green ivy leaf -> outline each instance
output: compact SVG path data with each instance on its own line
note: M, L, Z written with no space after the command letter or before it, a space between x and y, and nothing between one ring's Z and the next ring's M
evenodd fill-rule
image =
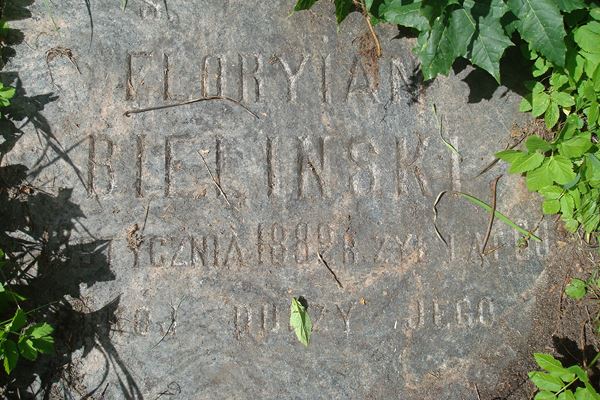
M587 292L587 286L585 282L581 279L573 278L570 282L565 288L565 294L569 297L575 300L580 300L586 296Z
M571 161L567 158L561 155L555 155L546 159L547 167L555 182L561 184L566 184L574 180L576 176L575 172L573 170L573 165Z
M581 9L586 8L587 6L584 0L557 0L558 5L561 11L569 13L570 12Z
M449 8L444 9L441 16L435 19L429 32L423 31L419 36L416 51L421 61L421 69L426 80L432 79L439 74L446 75L457 57L466 55L468 45L475 30L475 23L469 13L461 7L450 10Z
M517 16L520 21L517 28L523 39L527 41L533 49L539 52L555 65L562 67L565 63L566 48L564 40L566 33L564 28L563 19L556 3L552 0L508 0L507 3L512 12Z
M16 343L10 339L6 339L2 344L4 355L4 363L3 361L4 368L7 374L10 374L16 366L18 361L19 355Z
M382 13L385 20L391 23L406 27L413 28L422 31L429 29L429 21L420 13L421 1L410 2L410 0L387 0L385 4L382 7Z
M500 83L500 61L506 49L514 44L507 36L501 23L501 19L508 11L508 9L502 0L493 0L489 2L477 2L472 0L464 1L465 8L469 11L472 16L469 20L476 20L476 28L473 37L471 47L468 53L467 58L474 64L485 70L489 73Z
M312 323L310 317L307 312L305 308L296 298L292 298L291 302L290 323L291 326L294 330L299 341L306 346L308 346L310 341L310 337L312 332Z
M317 0L298 0L294 8L294 11L308 10L309 9L315 4Z

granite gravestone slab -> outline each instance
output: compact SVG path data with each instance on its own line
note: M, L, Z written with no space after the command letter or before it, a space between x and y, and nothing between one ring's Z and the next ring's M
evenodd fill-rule
M130 0L123 12L116 1L84 3L66 0L48 9L40 1L31 7L34 18L13 23L26 37L6 70L17 71L29 95L51 93L59 97L42 110L55 139L48 148L30 128L8 159L29 166L33 182L49 191L66 190L85 216L70 243L85 243L102 238L106 244L73 261L74 268L95 272L97 257L108 261L112 278L80 289L90 311L114 303L116 316L106 340L93 343L77 354L81 394L94 389L111 399L138 398L224 399L475 398L471 382L496 382L530 332L535 290L549 252L547 226L542 223L536 233L545 241L517 248L518 234L497 223L488 246L496 250L482 258L480 253L488 218L485 212L449 195L439 206L438 224L449 245L445 246L433 230L432 204L441 190L462 190L488 200L490 181L503 171L501 165L477 178L496 150L504 148L513 124L521 122L517 95L503 88L475 99L489 80L474 81L468 67L425 88L417 78L412 39L397 39L394 27L378 27L384 56L374 62L364 21L356 12L336 31L330 3L290 17L291 1ZM523 185L511 176L499 184L499 209L532 230L539 218ZM315 328L310 346L304 349L288 326L290 296L304 296ZM123 115L129 111L179 103L206 96L224 96L228 99ZM443 134L461 153L453 154L440 138L438 119L443 123Z

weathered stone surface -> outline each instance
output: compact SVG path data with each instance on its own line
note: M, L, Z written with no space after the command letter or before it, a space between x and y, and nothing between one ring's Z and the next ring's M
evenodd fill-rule
M448 248L435 236L431 206L441 190L462 190L488 200L490 180L501 172L502 166L476 177L507 142L511 127L523 117L517 113L518 95L503 88L477 99L489 81L464 70L449 78L442 77L425 89L414 80L417 63L411 53L411 39L394 39L397 33L393 27L377 27L385 51L377 69L359 51L366 28L360 14L354 14L336 31L329 3L290 17L291 2L130 0L123 13L117 1L85 2L66 0L47 10L41 1L32 6L33 18L13 23L26 37L5 71L17 71L29 95L53 93L59 98L45 105L42 112L55 138L49 148L29 126L6 161L30 166L33 182L51 192L70 189L70 202L79 206L86 219L72 232L71 243L107 240L94 256L72 261L74 270L110 270L109 278L88 287L79 286L90 310L98 310L115 299L116 317L111 330L78 354L83 387L112 399L172 397L186 399L475 398L473 382L494 383L530 331L534 295L549 250L547 226L543 223L537 232L545 241L517 249L518 234L497 223L488 246L498 249L483 259L478 255L488 222L486 213L457 198L448 195L439 206L439 227L450 244ZM532 229L540 218L520 180L510 177L499 184L499 209ZM288 327L290 296L305 296L315 327L311 346L303 349ZM257 119L232 101L212 101L124 116L126 111L219 95L231 97L258 115ZM433 103L444 126L444 136L460 150L461 158L451 153L440 138ZM47 58L48 50L58 47L71 50L78 69L63 55ZM70 211L59 207L51 211L67 216ZM334 271L342 286L338 285L324 263Z

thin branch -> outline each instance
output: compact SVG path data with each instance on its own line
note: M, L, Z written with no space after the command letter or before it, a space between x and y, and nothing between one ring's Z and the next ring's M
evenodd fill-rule
M497 184L502 175L500 175L493 181L492 188L492 208L486 233L483 245L480 253L484 256L486 254L485 250L490 237L495 217L497 202Z
M146 112L165 109L188 105L206 101L219 100L228 101L233 103L243 108L244 110L257 119L259 119L259 116L244 105L238 101L232 98L225 96L209 96L205 97L197 98L182 102L152 107L140 109L135 109L129 110L124 113L124 116L129 117L133 114L145 113Z

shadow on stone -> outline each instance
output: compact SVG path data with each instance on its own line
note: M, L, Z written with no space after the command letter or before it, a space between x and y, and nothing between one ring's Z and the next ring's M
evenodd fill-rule
M92 236L84 225L85 216L79 206L72 201L72 188L49 189L39 188L32 183L44 169L61 160L76 172L82 185L86 186L82 174L69 156L70 149L64 149L41 112L49 104L59 98L52 93L29 96L16 72L0 73L0 81L16 88L16 94L9 107L3 108L0 123L0 215L4 227L0 232L0 248L6 252L9 261L2 271L2 280L27 299L18 304L27 311L29 321L47 321L55 327L55 355L41 355L34 363L21 358L15 371L10 376L0 374L0 392L4 398L32 399L47 398L92 398L106 390L109 372L115 373L123 397L129 399L142 399L142 394L131 374L119 355L111 339L115 331L118 318L119 296L98 308L82 295L82 288L116 279L110 265L110 241ZM44 149L32 165L6 164L7 155L25 134L36 134ZM104 358L103 375L95 388L89 389L83 383L78 361L95 348ZM31 0L0 2L3 18L9 21L32 17L26 7L32 4ZM11 57L11 46L22 42L23 36L19 31L8 32L10 39L3 48L3 63ZM14 306L1 308L2 320L13 317Z

